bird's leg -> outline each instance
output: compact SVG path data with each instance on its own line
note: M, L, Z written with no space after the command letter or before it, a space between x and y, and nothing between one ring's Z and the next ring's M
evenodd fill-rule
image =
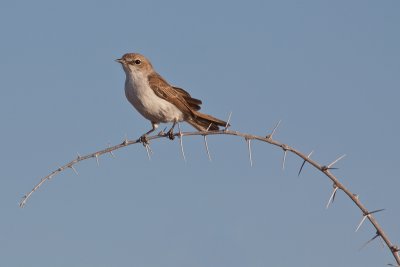
M176 119L173 123L172 127L170 129L167 133L170 140L174 140L175 136L174 135L173 130L177 122Z
M145 145L149 143L148 138L147 140L147 135L151 133L157 129L158 128L158 124L154 122L151 122L152 126L152 129L150 130L144 134L139 138L140 142L144 144Z

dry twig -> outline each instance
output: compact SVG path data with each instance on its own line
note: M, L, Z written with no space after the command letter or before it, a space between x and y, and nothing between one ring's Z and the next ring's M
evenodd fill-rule
M275 127L272 133L266 137L243 133L236 131L228 130L228 123L224 129L219 131L210 131L180 132L176 133L173 135L179 137L182 155L185 161L186 160L183 148L182 136L197 136L226 135L238 136L246 140L248 147L250 164L252 165L251 141L255 140L270 144L284 150L283 168L285 163L286 153L289 152L296 155L304 161L298 174L299 176L303 167L306 162L321 172L331 180L334 185L334 189L328 202L327 207L333 202L336 193L339 189L347 195L361 211L363 215L361 223L357 226L357 231L367 218L376 230L375 236L368 241L364 246L378 237L380 237L391 252L398 266L400 265L399 247L393 244L383 229L378 223L373 214L382 210L369 211L359 199L358 195L353 193L339 181L337 177L329 171L336 168L331 167L345 156L345 155L338 158L328 165L322 165L310 158L312 152L307 155L302 153L294 148L273 139L273 135L280 122ZM93 153L83 156L78 155L78 157L42 178L33 188L30 192L24 195L20 203L20 207L24 207L26 203L33 193L39 189L44 183L65 170L70 167L77 175L74 165L90 158L96 158L97 162L99 157L104 154L109 153L114 156L112 152L121 148L131 145L141 143L140 139L136 140L130 140L126 139L121 143ZM154 136L149 136L147 141L163 138L168 138L168 133L161 132ZM207 150L208 152L208 146L205 142Z

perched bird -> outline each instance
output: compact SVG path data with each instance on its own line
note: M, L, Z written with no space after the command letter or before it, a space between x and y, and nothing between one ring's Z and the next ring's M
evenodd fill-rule
M141 115L150 121L153 128L141 136L141 142L147 142L146 136L152 132L158 127L159 123L167 123L172 122L173 124L168 133L170 139L174 138L173 129L177 122L186 121L195 128L200 131L211 130L219 130L219 126L229 126L226 122L209 115L199 112L202 101L194 98L187 92L181 88L172 86L154 70L150 61L141 54L133 53L126 53L122 58L115 60L121 64L126 75L125 86L125 94L128 100L136 109Z

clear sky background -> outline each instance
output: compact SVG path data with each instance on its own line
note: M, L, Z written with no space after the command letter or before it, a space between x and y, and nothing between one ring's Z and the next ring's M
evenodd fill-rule
M126 100L123 89L125 76L120 66L114 60L127 52L140 52L149 58L158 72L171 83L186 89L195 97L203 100L203 111L226 120L232 110L232 129L264 136L282 119L275 138L307 153L314 149L313 159L325 165L343 154L348 155L336 165L341 168L334 171L345 185L358 195L370 210L387 208L376 216L394 243L400 244L399 171L400 101L400 2L392 0L378 1L174 1L4 1L0 2L0 111L1 117L0 266L71 267L142 266L146 267L209 266L382 266L394 262L390 253L376 240L360 251L360 247L376 233L367 221L358 233L353 233L362 216L360 212L340 191L331 209L324 209L332 190L332 182L309 166L297 177L302 160L288 154L285 171L281 170L282 151L264 143L253 142L253 167L249 166L246 143L243 139L227 136L213 136L208 139L213 161L208 161L201 137L184 138L187 162L182 160L178 141L160 140L152 143L153 157L150 162L141 144L116 151L116 160L106 155L100 158L100 168L93 159L76 165L79 176L68 170L46 184L34 194L24 209L18 207L19 200L44 176L74 158L78 152L82 155L122 142L125 135L134 140L150 128L150 123L140 116Z

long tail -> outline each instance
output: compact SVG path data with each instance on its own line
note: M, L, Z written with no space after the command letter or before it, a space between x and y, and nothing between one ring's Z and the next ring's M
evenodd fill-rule
M195 128L200 131L204 131L208 129L211 130L219 130L219 126L223 127L227 126L227 122L224 121L216 118L210 115L194 111L195 116L187 120L187 122Z

